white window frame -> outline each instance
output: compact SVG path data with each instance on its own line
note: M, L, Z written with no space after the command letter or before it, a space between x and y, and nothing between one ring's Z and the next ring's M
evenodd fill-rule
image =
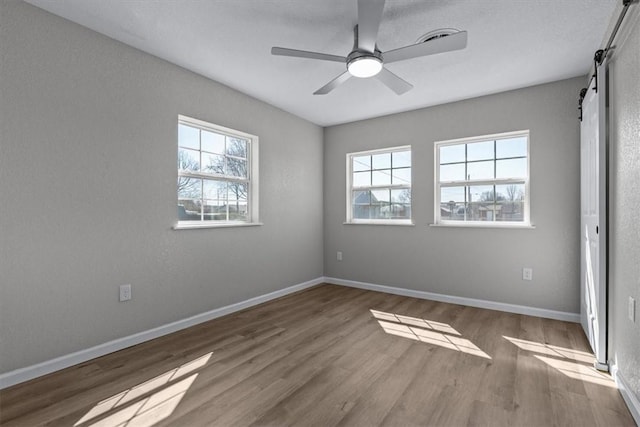
M228 136L244 139L248 141L247 154L247 178L240 179L222 175L203 172L186 171L178 169L178 177L183 176L204 179L214 179L220 181L240 181L248 183L247 210L247 221L242 221L182 220L178 220L173 229L214 228L252 226L263 225L259 221L259 185L258 181L259 171L258 166L259 140L257 136L190 117L179 115L176 130L176 156L179 151L179 144L177 130L180 124ZM176 201L178 196L176 186Z
M441 141L435 141L434 147L434 222L433 226L462 227L501 228L535 228L531 222L530 211L530 177L531 173L530 166L530 130L521 130L517 131ZM460 180L441 182L439 177L440 169L439 147L450 145L459 145L479 142L494 141L502 139L510 139L515 137L526 137L527 141L527 174L526 178L506 178L471 180ZM523 221L474 221L446 220L441 217L441 187L451 185L493 185L516 184L524 184L525 191L523 213Z
M353 175L353 157L397 152L402 151L411 151L411 173L413 182L413 154L411 145L400 146L349 153L346 156L346 220L344 224L358 224L381 225L414 225L412 220L413 214L413 203L411 203L411 217L407 219L361 219L353 218L352 193L354 190L397 189L404 189L408 188L412 195L412 185L401 185L395 184L380 186L369 186L353 187L352 183Z

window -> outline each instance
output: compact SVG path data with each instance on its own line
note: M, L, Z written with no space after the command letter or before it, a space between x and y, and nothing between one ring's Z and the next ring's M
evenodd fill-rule
M529 158L528 153L529 131L515 132L449 141L435 142L435 169L436 173L435 192L435 224L462 225L530 226L529 207Z
M347 154L347 223L411 224L411 146L404 146L392 148Z
M178 130L178 175L177 192L178 224L175 228L207 227L256 224L258 220L257 191L257 160L258 137L179 115Z

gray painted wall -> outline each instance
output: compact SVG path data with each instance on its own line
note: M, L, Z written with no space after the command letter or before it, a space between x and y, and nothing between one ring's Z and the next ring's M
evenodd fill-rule
M640 262L640 227L638 223L638 212L640 204L640 109L640 8L637 4L631 7L620 35L616 40L616 48L610 58L609 68L610 144L609 247L609 318L610 326L609 345L610 357L617 365L636 398L640 400ZM627 304L630 296L636 300L636 320L633 324L628 318Z
M322 276L323 271L322 164L322 128L204 78L19 1L0 1L0 374ZM183 114L260 136L260 212L264 227L172 231L176 216L177 114ZM133 300L118 303L118 284L133 284Z
M325 128L324 177L325 230L325 276L458 296L495 301L574 313L579 313L579 122L577 118L577 95L584 82L584 77L567 80L375 119ZM434 219L434 141L483 135L525 129L530 129L531 217L536 229L498 229L429 227ZM413 164L412 191L414 226L342 225L345 220L346 153L408 144L412 145ZM533 267L533 282L522 281L522 267ZM336 261L336 251L343 251L343 262Z

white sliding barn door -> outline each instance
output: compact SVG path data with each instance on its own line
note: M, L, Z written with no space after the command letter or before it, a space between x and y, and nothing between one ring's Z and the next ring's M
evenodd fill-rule
M593 78L582 103L581 143L581 322L596 357L596 368L607 371L607 273L606 266L607 254L606 189L607 185L606 130L606 64L598 67L597 80ZM597 91L593 90L597 83Z

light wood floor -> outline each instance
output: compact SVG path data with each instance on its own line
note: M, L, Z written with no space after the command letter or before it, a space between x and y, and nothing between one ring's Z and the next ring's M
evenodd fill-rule
M406 426L423 425L446 426L484 425L497 426L616 426L634 426L634 422L611 378L591 369L593 359L580 326L576 324L391 295L331 285L322 285L61 371L0 392L0 423L4 426L57 425L83 427L93 425L116 426L162 425L183 426L215 425L312 426Z

